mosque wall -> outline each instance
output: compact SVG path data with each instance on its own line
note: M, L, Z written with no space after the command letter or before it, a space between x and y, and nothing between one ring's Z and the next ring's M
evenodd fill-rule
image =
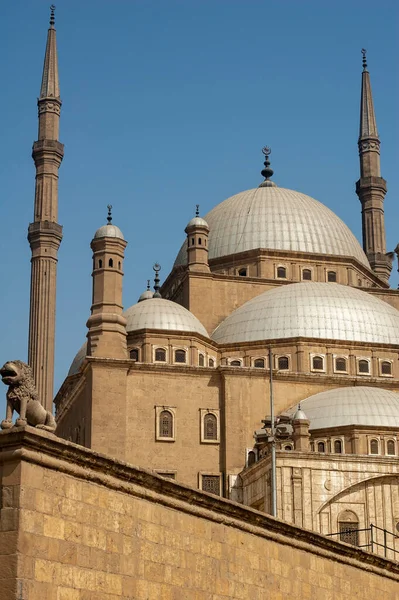
M107 600L146 600L153 597L162 600L184 600L189 597L198 600L242 599L261 600L267 596L279 600L292 596L299 599L320 598L339 600L368 596L394 600L397 596L399 569L396 563L277 520L232 502L219 499L93 452L31 428L0 433L0 451L2 501L0 515L1 589L8 599Z
M370 523L397 535L399 520L399 469L397 458L344 455L324 455L315 453L285 452L277 451L277 501L278 517L288 522L325 534L340 532L340 523L346 523L346 511L350 511L351 517L348 522L356 523L359 529L370 528ZM270 455L240 474L243 504L270 512ZM370 532L361 531L359 535L359 545L370 543ZM394 538L391 534L388 545L399 552L399 538ZM374 534L374 542L382 543L383 533L377 530ZM376 545L372 550L384 556L384 549ZM394 552L388 551L387 556L394 559Z

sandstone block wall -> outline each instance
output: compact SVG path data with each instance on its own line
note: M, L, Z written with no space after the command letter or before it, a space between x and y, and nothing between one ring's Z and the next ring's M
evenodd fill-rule
M393 600L399 596L399 568L397 564L278 521L256 512L153 475L150 471L133 467L48 435L27 428L0 434L0 453L2 501L0 519L1 598L24 600L180 600L262 599L269 597L278 600L285 598L336 600L363 598L366 589L368 597Z

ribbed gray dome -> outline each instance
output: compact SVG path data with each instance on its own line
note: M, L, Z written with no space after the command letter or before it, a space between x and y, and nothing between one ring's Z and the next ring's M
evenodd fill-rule
M301 406L310 422L310 430L351 425L357 425L399 428L399 394L388 390L371 387L356 386L352 387L337 388L316 394L302 401ZM293 414L296 410L296 406L286 412Z
M377 297L352 287L332 283L302 282L282 286L266 292L245 303L224 320L213 332L212 337L217 343L228 343L297 337L390 344L399 344L399 311Z
M357 240L345 223L328 208L313 198L295 191L277 187L260 187L242 192L229 198L210 211L205 217L210 229L208 246L210 259L258 248L295 251L353 257L370 269L367 258ZM187 247L185 241L176 259L175 266L187 264Z
M78 373L81 365L86 356L87 352L87 342L85 342L81 347L75 356L71 364L70 368L68 372L68 376L74 375Z
M124 238L123 234L120 229L116 226L112 224L108 224L101 226L96 232L94 236L95 239L100 238L109 237L118 238L124 240Z
M123 313L128 322L126 328L128 333L145 328L152 329L158 329L172 331L182 331L196 333L209 337L208 333L200 322L192 313L182 306L172 301L160 298L153 298L133 305Z

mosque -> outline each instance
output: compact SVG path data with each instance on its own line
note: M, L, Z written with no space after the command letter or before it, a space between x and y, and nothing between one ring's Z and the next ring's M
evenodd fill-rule
M359 147L360 175L355 187L361 206L363 240L361 246L346 224L321 202L303 193L279 187L273 180L269 148L263 148L264 166L260 184L254 172L254 187L222 201L205 216L196 215L186 224L174 266L161 286L156 264L154 291L147 289L132 307L122 307L125 239L109 208L107 223L100 226L91 239L93 295L86 333L82 322L82 342L87 332L87 340L73 360L68 375L54 399L58 437L122 461L153 470L166 478L273 514L273 492L276 500L275 512L280 519L325 534L343 533L340 538L363 546L364 534L357 531L373 525L394 533L399 531L399 292L388 286L394 253L387 252L384 219L384 199L387 188L380 169L380 147L368 68L364 51L361 87ZM29 339L29 360L43 404L52 410L53 390L57 253L63 233L57 218L58 172L64 153L58 134L61 110L54 17L52 13L48 35L39 101L39 134L32 148L36 171L34 222L28 226L32 260ZM273 480L273 455L275 459L275 484Z

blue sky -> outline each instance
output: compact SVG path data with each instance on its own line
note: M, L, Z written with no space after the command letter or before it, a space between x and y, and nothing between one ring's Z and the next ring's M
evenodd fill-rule
M279 185L309 194L333 209L361 239L361 208L354 187L359 173L357 149L362 47L367 48L381 147L382 174L387 180L389 189L385 204L388 250L394 249L399 239L398 115L398 10L396 1L360 1L190 0L94 1L59 0L56 16L62 103L61 140L65 145L65 157L60 170L59 219L65 230L59 255L56 347L56 391L65 376L72 358L84 340L91 301L91 251L89 245L94 231L106 220L106 204L113 204L114 222L120 226L129 242L125 260L124 306L133 305L153 274L152 263L160 261L164 280L185 237L184 228L199 202L202 215L229 196L255 186L261 181L262 145L271 145L274 179ZM13 357L26 360L29 307L30 252L26 236L33 213L34 169L30 153L37 134L36 99L39 91L49 12L48 1L0 3L0 39L2 90L0 97L1 132L0 169L2 234L0 240L2 262L0 364ZM397 288L396 264L391 284Z

